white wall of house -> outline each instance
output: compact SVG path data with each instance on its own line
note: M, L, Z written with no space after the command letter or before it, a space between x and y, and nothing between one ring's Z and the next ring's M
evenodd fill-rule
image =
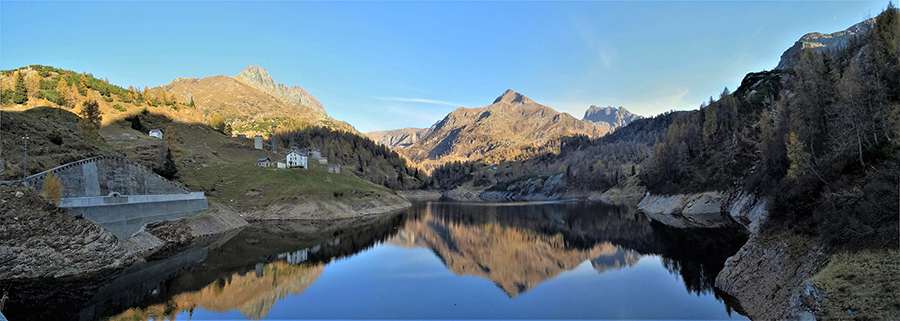
M301 154L295 151L293 151L287 155L286 159L286 163L288 168L296 168L300 167L306 169L307 167L307 156Z

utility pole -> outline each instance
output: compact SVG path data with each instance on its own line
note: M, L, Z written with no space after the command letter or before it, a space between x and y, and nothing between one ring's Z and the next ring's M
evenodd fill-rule
M27 145L29 138L27 133L22 139L24 142L24 152L23 173L23 184L27 184L24 179L27 177Z

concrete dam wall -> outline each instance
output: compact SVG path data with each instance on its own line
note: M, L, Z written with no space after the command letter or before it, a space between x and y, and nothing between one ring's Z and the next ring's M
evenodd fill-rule
M113 192L125 195L187 194L191 192L182 185L164 178L155 173L150 169L125 157L108 155L89 158L67 164L25 178L26 183L37 190L41 191L47 173L51 172L62 182L64 198L78 197L107 196Z
M48 172L52 172L59 180L63 188L62 198L59 207L65 209L68 214L82 216L109 229L120 239L128 238L141 231L147 223L188 217L198 215L208 208L208 201L202 192L191 192L179 183L165 179L146 167L129 159L118 156L98 156L67 164L27 177L25 183L41 192Z

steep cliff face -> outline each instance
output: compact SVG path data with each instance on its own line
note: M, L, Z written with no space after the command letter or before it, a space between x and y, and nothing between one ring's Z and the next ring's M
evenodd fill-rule
M814 50L818 51L843 47L848 43L853 36L861 34L870 31L875 22L874 17L856 24L845 30L829 34L824 34L817 32L809 33L800 38L795 44L785 51L782 55L779 63L776 68L781 70L795 68L800 59L802 52L806 50Z
M634 120L643 118L642 116L636 115L627 110L623 107L600 107L593 105L586 110L582 120L590 123L604 131L612 132L619 128L623 127L629 124Z

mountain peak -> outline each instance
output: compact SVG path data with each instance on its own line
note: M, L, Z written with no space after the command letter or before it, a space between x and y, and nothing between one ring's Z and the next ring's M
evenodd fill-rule
M519 103L523 104L525 103L532 102L532 100L525 96L511 89L507 89L506 91L493 102L495 104L499 102L514 103Z
M631 113L623 107L599 107L595 105L591 105L585 113L582 120L586 121L593 124L599 128L607 130L611 132L618 128L623 127L635 120L643 117Z
M264 68L256 65L250 65L233 78L244 82L253 87L268 93L285 101L298 104L312 108L316 112L324 116L328 116L322 105L318 100L298 85L288 87L283 84L278 84L269 74Z

